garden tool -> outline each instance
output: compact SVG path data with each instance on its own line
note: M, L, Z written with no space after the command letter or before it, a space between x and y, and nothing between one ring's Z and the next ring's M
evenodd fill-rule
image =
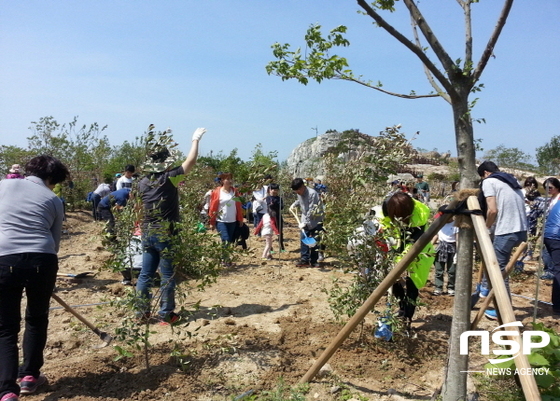
M84 272L75 274L69 273L57 273L57 276L61 277L78 278L82 278L94 273L87 271L89 272Z
M317 241L313 238L312 237L308 237L303 228L302 230L302 234L303 232L304 237L302 240L302 242L306 245L310 247L313 247L317 245ZM299 227L300 224L300 221L296 213L291 209L290 210L294 216Z
M52 292L51 297L57 301L65 310L69 312L89 328L97 335L99 336L104 343L94 348L100 348L108 346L111 342L113 338L107 333L101 331L92 324L76 311L56 294Z

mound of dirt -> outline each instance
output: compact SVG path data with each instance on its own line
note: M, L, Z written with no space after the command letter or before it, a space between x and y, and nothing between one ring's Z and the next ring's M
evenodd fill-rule
M333 278L348 282L349 277L333 267L331 258L327 258L322 268L297 268L294 263L299 257L299 236L296 224L288 219L285 253L276 253L272 261L261 261L263 242L253 236L249 241L249 250L241 255L236 267L224 271L217 283L202 292L193 292L181 305L193 313L176 328L154 325L149 353L150 370L146 370L143 353L115 361L117 339L109 347L97 348L101 339L53 301L43 370L50 382L37 393L24 398L29 401L50 400L231 400L243 395L278 389L282 379L287 386L296 384L338 334L342 326L334 322L325 291L329 289ZM393 342L376 341L371 334L375 322L373 314L345 341L311 384L307 400L339 400L343 391L374 400L428 399L442 383L443 373L453 312L453 296L431 296L432 284L421 290L420 300L426 306L418 308L410 335L396 335ZM87 319L106 332L112 333L124 316L107 304L128 290L121 283L121 275L101 269L110 254L101 245L101 225L86 212L68 212L60 255L60 272L74 274L88 272L93 273L80 279L62 277L57 282L57 294ZM512 279L511 292L530 298L535 296L535 274L522 273ZM524 325L531 321L533 311L532 300L513 296L514 310ZM553 320L547 307L539 309L538 318L558 330L558 321ZM551 288L548 281L540 284L540 298L549 301ZM471 368L480 368L485 362L484 358L471 355ZM497 323L483 319L480 325L483 329L493 329ZM196 311L193 305L200 300L200 308Z

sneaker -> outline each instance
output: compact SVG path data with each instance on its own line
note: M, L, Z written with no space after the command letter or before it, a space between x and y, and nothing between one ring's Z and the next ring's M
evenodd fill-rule
M20 394L30 394L36 391L38 387L46 383L48 379L44 375L40 374L38 378L31 376L26 376L21 379L20 386Z
M541 280L552 280L554 279L554 275L552 273L548 272L546 273L541 276L540 277Z
M447 292L449 296L453 296L455 295L455 291L453 289L449 289Z
M496 310L492 309L488 309L490 310L486 310L485 314L485 318L486 317L491 320L497 320L498 318Z
M150 321L151 317L150 311L145 313L137 313L136 316L137 323L142 324L148 323Z
M178 323L181 319L181 317L180 315L173 312L171 312L168 316L164 318L160 318L160 320L159 324L162 325L166 326L167 325L174 325Z
M439 289L435 289L432 294L435 296L438 296L442 294L442 291Z
M0 400L1 401L19 401L19 397L15 394L10 392L10 393L5 394Z
M488 295L490 291L490 289L486 287L481 287L479 293L479 297L482 298L486 298Z
M130 280L122 280L121 284L127 286L132 286L132 281Z
M321 252L318 253L318 257L317 261L320 262L324 261L325 258L323 253Z
M321 264L317 262L313 263L311 266L314 268L320 268L321 266Z
M300 260L296 262L296 266L299 267L308 267L309 265L309 261L305 260Z

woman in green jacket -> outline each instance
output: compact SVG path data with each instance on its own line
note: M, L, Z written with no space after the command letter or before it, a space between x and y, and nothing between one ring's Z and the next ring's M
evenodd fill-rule
M385 200L382 206L384 216L383 223L386 229L392 231L392 235L398 240L397 249L400 254L395 260L396 263L406 254L412 245L424 232L430 216L430 209L424 204L414 199L405 193L397 192ZM434 261L435 253L433 246L430 241L423 251L409 266L407 270L407 276L393 284L393 293L399 300L399 316L403 317L408 325L411 321L415 310L420 288L424 287L427 281L430 269Z

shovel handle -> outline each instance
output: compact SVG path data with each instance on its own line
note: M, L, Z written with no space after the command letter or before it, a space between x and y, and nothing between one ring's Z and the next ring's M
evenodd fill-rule
M294 211L294 210L290 208L291 209L289 209L292 214L295 218L297 223L298 223L298 227L299 227L300 221L297 215Z
M67 311L69 312L89 328L96 334L100 336L102 334L98 328L97 328L76 311L56 294L52 292L51 297L54 299Z

